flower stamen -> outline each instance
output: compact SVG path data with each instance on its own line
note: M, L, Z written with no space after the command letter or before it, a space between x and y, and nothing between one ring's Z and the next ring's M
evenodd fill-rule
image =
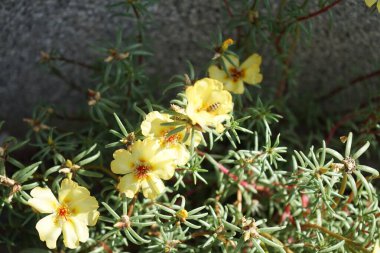
M135 169L135 175L138 180L140 180L144 179L147 175L147 173L151 170L151 166L145 164L142 164L138 165Z
M231 67L229 70L230 75L233 81L236 82L244 78L245 77L245 73L244 69L241 70L237 68Z
M68 216L69 216L70 212L68 208L65 206L64 205L60 206L57 210L57 213L60 218L64 218L66 221Z

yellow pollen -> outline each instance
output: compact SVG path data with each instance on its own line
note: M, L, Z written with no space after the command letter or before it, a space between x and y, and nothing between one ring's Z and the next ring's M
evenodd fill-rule
M187 218L188 218L188 212L184 209L182 209L178 211L177 210L176 215L179 219L184 220Z
M165 137L165 142L168 143L174 143L179 142L180 136L178 134L175 134L171 135L167 137Z
M57 213L59 217L64 218L67 220L67 216L68 218L70 211L69 213L69 209L65 206L61 206L57 209Z

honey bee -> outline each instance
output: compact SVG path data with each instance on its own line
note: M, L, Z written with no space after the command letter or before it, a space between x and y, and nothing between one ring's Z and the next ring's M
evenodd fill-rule
M212 104L206 108L207 113L208 112L211 112L217 110L221 104L220 102L216 102Z

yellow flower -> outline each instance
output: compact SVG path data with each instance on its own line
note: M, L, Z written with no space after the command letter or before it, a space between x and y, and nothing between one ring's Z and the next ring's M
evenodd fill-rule
M161 179L168 180L173 177L176 167L175 160L176 152L170 149L162 149L159 139L147 138L142 141L138 140L130 147L130 151L122 149L115 151L113 155L114 159L111 163L111 170L117 174L126 174L121 178L117 187L119 191L125 193L127 197L131 198L142 188L143 193L146 198L154 199L159 195L164 192L165 187Z
M191 146L191 136L188 137L185 143L183 143L184 138L186 135L186 131L190 131L185 129L175 134L168 136L168 133L172 130L176 128L176 126L166 126L161 124L172 122L171 115L163 113L157 111L153 111L148 114L143 122L142 121L141 128L142 134L147 137L159 138L162 148L171 149L177 153L176 158L176 164L181 166L186 164L190 158L190 154L185 145ZM201 141L202 137L200 131L195 131L194 140L194 147L198 146Z
M197 124L203 128L214 127L219 132L223 131L224 127L221 123L231 117L230 113L233 109L232 95L229 92L223 89L223 84L217 80L205 78L196 82L194 85L187 88L185 93L188 103L186 109L186 113L194 125Z
M377 239L376 243L373 253L380 253L379 239L378 241Z
M232 55L228 57L231 61L231 62L224 57L223 62L226 68L227 73L222 69L215 65L211 65L208 70L210 78L212 78L223 82L225 89L237 94L241 94L244 93L244 82L253 85L258 84L262 81L263 77L260 71L260 66L262 61L261 57L257 54L252 54L243 64L239 65L239 60L236 56Z
M380 13L380 1L378 0L365 0L366 5L369 7L372 7L377 1L377 8Z
M93 226L96 224L99 214L97 210L98 206L98 202L94 197L90 196L90 192L85 188L80 186L75 182L69 179L64 179L58 192L58 201L49 188L36 187L30 193L32 198L28 200L28 204L40 213L51 213L40 220L39 220L36 226L41 241L45 241L48 248L52 249L56 248L56 242L61 233L63 233L64 245L69 248L73 249L78 247L80 242L86 242L89 237L89 231L87 226Z

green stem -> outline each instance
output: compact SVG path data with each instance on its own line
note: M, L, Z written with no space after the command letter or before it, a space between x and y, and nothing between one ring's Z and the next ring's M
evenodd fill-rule
M346 172L344 172L343 178L341 184L340 190L339 191L339 195L343 195L346 189L347 183L347 181L348 177ZM335 202L332 206L333 210L336 206L338 206L339 203L341 198L337 197L336 197L334 201Z
M316 229L334 238L339 240L343 240L348 244L356 249L358 249L362 252L369 253L371 252L365 248L361 246L361 244L354 241L339 234L335 233L331 231L326 228L320 226L316 224L306 223L308 224L301 225L301 228L304 229Z
M285 244L280 241L280 240L268 233L261 233L259 234L266 238L272 241L276 242L281 245L282 245L284 250L285 250L286 253L294 253L290 248L284 245Z
M111 171L100 166L89 166L84 168L87 169L98 170L108 175L112 178L116 180L117 182L118 180L118 176L112 173Z

